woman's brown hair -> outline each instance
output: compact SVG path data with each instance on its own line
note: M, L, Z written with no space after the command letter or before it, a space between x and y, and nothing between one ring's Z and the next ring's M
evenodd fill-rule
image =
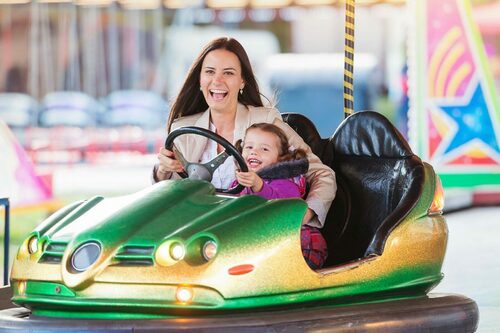
M199 88L200 84L200 76L202 64L207 54L212 51L219 49L224 49L235 54L238 58L241 65L242 73L242 78L245 84L242 94L238 94L238 101L244 105L259 106L263 106L260 91L247 54L242 45L235 39L228 37L221 37L213 40L204 47L189 69L187 76L181 89L172 106L167 123L167 131L170 132L172 123L178 118L203 112L209 107L202 93Z
M306 159L307 156L305 151L301 149L294 149L292 150L288 142L288 139L285 133L277 126L273 124L267 123L256 123L247 128L246 133L252 129L257 129L273 134L277 136L280 144L278 157L280 161L289 161L293 160ZM235 146L240 153L243 151L243 144L244 140L238 140L235 145Z

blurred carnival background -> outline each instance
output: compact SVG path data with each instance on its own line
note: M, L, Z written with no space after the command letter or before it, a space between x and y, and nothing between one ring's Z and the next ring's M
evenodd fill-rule
M46 216L68 202L96 195L121 195L149 186L151 168L165 139L165 126L170 103L175 96L193 59L202 46L214 37L225 35L236 37L248 51L260 85L269 103L276 105L281 112L303 113L314 122L323 137L330 137L343 119L343 92L344 2L335 0L46 0L34 1L0 0L0 196L10 204L10 230L11 246L11 255L30 230ZM408 140L414 152L433 165L442 179L446 194L446 212L449 216L451 253L445 267L452 277L439 288L458 291L455 278L460 279L455 258L488 252L484 265L498 266L498 252L492 252L493 245L474 252L463 250L472 239L486 246L493 240L485 235L490 230L500 231L497 225L488 224L498 219L500 196L500 19L500 0L385 0L357 0L356 4L355 81L354 111L375 110L386 115ZM492 318L499 315L500 292L474 291L474 286L457 285L464 293L479 301ZM472 206L494 206L483 210L451 213ZM495 320L480 325L485 331L494 326ZM7 212L5 206L0 206L2 215Z

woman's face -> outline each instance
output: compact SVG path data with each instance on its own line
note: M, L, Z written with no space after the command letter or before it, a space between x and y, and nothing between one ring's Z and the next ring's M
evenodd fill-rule
M244 83L241 70L241 65L237 56L233 53L224 49L217 49L208 53L203 61L200 76L200 85L205 99L211 110L230 111L235 111L237 106L239 90L244 87Z

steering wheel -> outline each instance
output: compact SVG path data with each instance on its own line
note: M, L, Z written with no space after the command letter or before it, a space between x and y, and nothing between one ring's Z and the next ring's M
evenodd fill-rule
M242 172L247 172L248 168L243 157L237 149L228 141L221 136L213 132L206 129L193 126L189 126L176 129L171 132L166 139L165 144L165 148L173 151L175 155L176 159L180 161L186 171L178 174L183 178L187 178L201 180L211 181L215 170L222 165L229 156L233 156L237 162ZM202 136L215 141L225 149L209 162L203 164L199 163L188 162L181 153L181 152L176 149L173 143L175 138L187 134L193 134ZM240 193L244 188L244 186L237 184L231 188L225 189L216 188L216 191L222 193L233 194Z

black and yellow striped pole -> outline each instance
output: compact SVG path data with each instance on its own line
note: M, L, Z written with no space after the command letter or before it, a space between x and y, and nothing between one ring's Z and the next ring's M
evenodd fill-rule
M355 9L355 0L346 0L345 15L345 31L344 64L344 117L346 118L354 112L354 98L353 94L354 88L354 77L353 73L354 59L354 33L355 19L354 15Z

